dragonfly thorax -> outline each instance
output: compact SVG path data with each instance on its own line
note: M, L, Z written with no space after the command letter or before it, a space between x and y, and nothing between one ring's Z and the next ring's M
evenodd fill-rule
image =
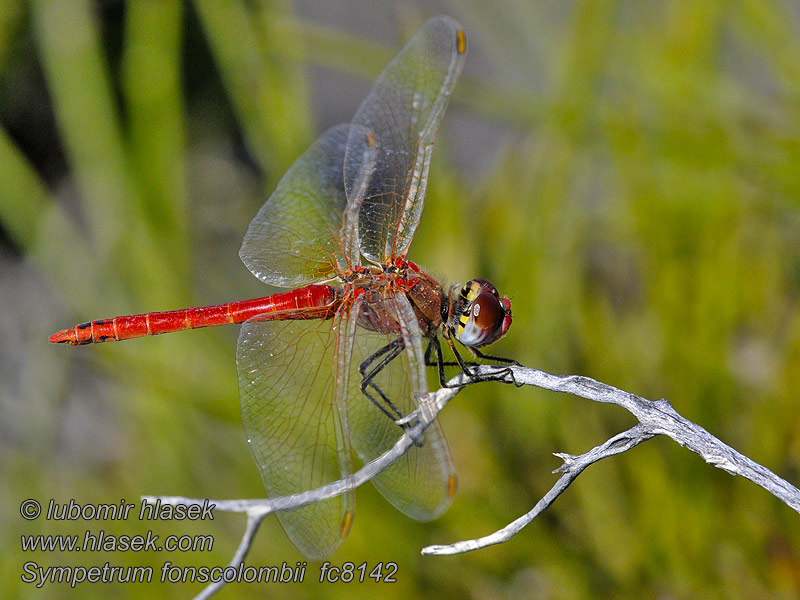
M421 334L428 337L436 334L441 328L446 319L447 296L441 284L413 263L403 261L383 268L373 266L360 269L354 278L348 282L352 296L360 298L359 325L373 331L389 334L400 333L400 328L395 315L394 294L403 293L414 311Z
M500 296L496 288L485 279L475 278L460 288L454 287L451 294L447 326L453 336L467 347L479 347L493 343L505 334L511 325L512 317L510 299Z

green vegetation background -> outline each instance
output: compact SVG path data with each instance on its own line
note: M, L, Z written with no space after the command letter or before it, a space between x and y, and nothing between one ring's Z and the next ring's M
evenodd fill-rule
M386 40L355 22L330 25L297 14L289 1L89 2L4 0L0 5L0 433L0 584L5 598L189 597L201 589L197 584L51 586L41 591L21 581L22 563L142 565L224 565L237 547L241 517L218 514L213 523L58 523L20 519L21 500L101 502L137 501L141 493L226 498L260 497L263 489L240 427L234 358L236 327L75 349L50 346L46 335L85 319L255 297L268 291L242 267L236 252L247 224L283 172L320 131L319 107L350 115L383 65L428 15L422 4L392 3ZM437 144L425 213L411 254L414 260L455 281L483 275L514 299L514 326L495 351L551 372L584 374L649 398L667 397L679 412L796 485L800 480L800 7L797 2L738 1L544 2L466 0L438 6L464 24L472 47ZM452 509L436 522L418 525L397 513L372 489L360 488L354 529L333 562L397 562L397 584L317 585L313 562L303 584L230 585L218 597L339 598L370 594L388 598L800 598L800 516L758 487L717 470L669 440L658 439L587 470L545 515L507 544L453 558L420 557L421 546L485 535L527 511L554 483L555 452L582 453L633 423L618 409L547 392L488 384L463 392L442 417L462 480ZM102 528L110 533L213 534L216 547L208 553L22 554L20 534L75 533ZM301 560L272 518L260 532L247 563L263 566ZM352 92L343 100L310 85L309 72L344 78Z

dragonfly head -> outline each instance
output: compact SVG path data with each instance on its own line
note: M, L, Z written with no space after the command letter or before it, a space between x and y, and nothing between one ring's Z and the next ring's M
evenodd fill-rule
M493 343L505 334L508 330L512 322L511 304L508 298L500 297L495 287L487 280L478 278L467 282L453 298L448 322L448 326L452 334L464 345L468 347L478 347Z

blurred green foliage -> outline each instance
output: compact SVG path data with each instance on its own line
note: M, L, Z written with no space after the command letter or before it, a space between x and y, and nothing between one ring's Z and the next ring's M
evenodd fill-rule
M311 109L338 101L309 93L308 67L355 77L366 86L426 15L401 3L394 6L396 41L384 43L295 15L289 0L75 2L5 0L0 5L0 305L4 310L1 341L0 506L4 598L41 597L42 592L20 581L22 564L151 564L226 564L237 545L241 518L221 515L211 524L157 525L156 533L213 534L214 551L200 554L91 554L21 553L19 535L97 530L97 523L25 522L17 513L22 499L93 502L137 501L141 493L236 498L264 495L239 423L234 357L235 327L77 349L48 346L47 334L86 319L264 295L263 287L243 269L235 252L248 222L280 176L318 132ZM686 0L537 2L464 0L445 7L466 29L472 48L435 153L425 215L412 250L412 259L454 280L484 276L513 298L515 325L493 351L552 372L584 374L649 398L667 397L679 412L795 484L800 482L800 7L797 2ZM487 385L465 390L442 417L461 476L461 490L450 512L432 524L416 524L393 511L373 489L361 488L353 531L333 562L398 562L397 584L361 584L358 591L394 598L800 598L800 528L797 514L751 483L727 476L671 442L658 439L587 470L547 513L507 544L455 558L420 557L419 547L485 535L528 510L553 483L554 452L581 453L631 424L631 418L615 409L536 390ZM351 598L353 586L315 584L313 563L304 584L230 585L218 597ZM85 585L79 589L51 586L47 597L190 597L198 584ZM263 525L247 563L261 566L301 560L273 519ZM476 176L453 166L465 143L490 166ZM500 133L497 151L469 129L455 127L459 119ZM141 534L151 527L132 519L103 525L108 532Z

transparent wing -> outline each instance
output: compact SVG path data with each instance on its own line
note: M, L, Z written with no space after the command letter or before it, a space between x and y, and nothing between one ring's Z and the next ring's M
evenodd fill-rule
M337 407L342 407L347 388L347 368L339 378L340 364L346 364L349 348L345 348L344 357L338 354L338 332L349 325L336 318L325 321L248 321L241 328L237 352L242 418L249 445L260 471L269 496L274 497L311 490L349 475L352 471L346 423ZM321 558L331 553L346 535L352 518L353 494L349 491L343 495L293 510L278 512L277 516L290 539L305 556L312 559Z
M339 236L346 204L343 179L343 163L350 125L339 125L325 132L286 172L271 195L250 223L240 250L241 259L253 274L266 283L282 287L295 287L332 277L341 266L342 259ZM358 148L354 145L352 152L355 167L349 178L357 182L359 178L358 170L363 162L358 156Z
M429 20L413 37L383 71L351 122L363 127L374 135L376 150L375 162L363 194L356 193L363 181L349 176L344 179L349 202L360 202L358 221L362 254L371 261L383 263L389 258L406 254L419 221L423 206L431 155L437 131L456 80L462 68L466 50L464 34L459 24L451 18L440 16ZM362 132L354 131L345 158L345 172L362 173L363 143L359 138Z
M420 397L427 392L422 341L413 311L405 296L399 295L393 298L387 298L381 308L385 322L396 324L398 334L388 335L374 332L361 327L357 329L352 361L348 410L352 445L359 459L365 463L379 456L392 447L403 433L402 429L373 402L361 392L361 377L357 369L364 364L366 371L380 367L367 391L377 403L383 401L375 387L380 389L396 409L404 416L416 409ZM372 480L381 492L396 508L414 519L424 521L437 517L450 505L456 486L456 477L446 440L438 422L434 422L426 431L423 438L392 466ZM403 340L402 350L396 358L381 366L381 362L387 359L392 350L380 353L399 338ZM367 302L359 301L354 308L362 314L372 309ZM383 407L391 411L384 401Z

